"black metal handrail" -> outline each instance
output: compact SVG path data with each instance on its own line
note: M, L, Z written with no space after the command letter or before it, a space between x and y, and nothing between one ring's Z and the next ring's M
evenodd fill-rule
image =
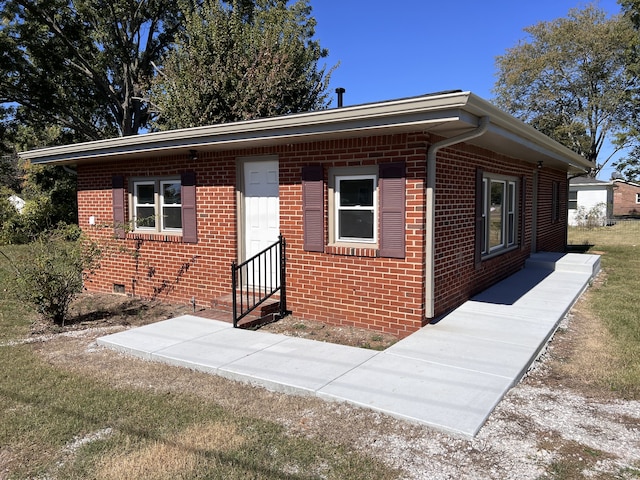
M232 263L232 271L233 324L236 329L239 321L276 293L280 291L279 312L279 319L287 315L286 303L286 243L281 234L277 242L240 264Z

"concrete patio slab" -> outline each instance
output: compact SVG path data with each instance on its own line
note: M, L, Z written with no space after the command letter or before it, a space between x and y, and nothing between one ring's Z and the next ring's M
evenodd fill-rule
M287 338L289 339L230 364L223 368L221 374L233 379L255 381L273 390L297 393L314 393L326 385L357 367L379 353L375 351L298 338Z
M463 331L456 334L456 346L452 349L452 335L450 331L432 326L428 326L421 330L425 335L411 336L387 349L385 353L453 367L495 375L516 378L522 373L523 366L530 360L531 350L529 346L478 337L468 336Z
M524 269L478 295L434 324L425 327L382 352L233 328L231 324L189 315L99 338L98 344L140 357L209 372L284 392L315 395L327 399L347 402L434 427L465 437L473 437L511 386L517 383L543 348L557 326L599 268L599 258L593 255L553 255L532 256Z
M473 437L484 423L490 413L512 384L512 379L415 359L383 353L374 357L359 367L326 386L318 392L320 397L328 399L349 402L385 413L395 417L419 423L427 424L454 434Z
M220 368L237 361L249 355L253 355L267 348L287 340L287 336L239 329L234 329L231 324L225 323L226 328L221 328L210 334L194 337L191 341L178 343L154 352L152 358L171 364L183 366L206 372L217 373Z
M160 350L207 335L214 332L231 328L228 323L204 319L196 316L187 315L121 332L98 339L99 344L122 352L141 356L147 359L151 359L153 353Z
M420 332L429 332L436 329L441 332L445 332L452 338L457 338L461 335L466 337L470 337L508 344L519 345L529 348L537 348L550 332L553 327L552 323L548 320L537 322L532 319L514 319L503 311L493 315L487 312L480 313L466 310L452 312L435 325L424 327ZM460 351L459 347L454 347L456 352Z

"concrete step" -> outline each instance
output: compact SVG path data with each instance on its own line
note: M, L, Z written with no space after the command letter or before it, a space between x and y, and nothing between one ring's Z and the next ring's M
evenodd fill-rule
M548 252L540 252L532 254L526 262L526 267L531 268L541 268L554 271L558 271L588 274L592 276L598 273L600 269L600 256L591 254L568 253Z

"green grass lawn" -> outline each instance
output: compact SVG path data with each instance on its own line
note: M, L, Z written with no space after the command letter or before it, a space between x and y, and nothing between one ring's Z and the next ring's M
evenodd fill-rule
M610 246L608 245L629 246L640 245L640 220L621 220L612 225L608 226L590 228L584 227L568 227L568 241L569 245L587 245Z
M640 398L640 307L640 247L597 244L592 250L603 252L601 259L605 277L603 285L593 289L589 298L589 305L594 314L602 321L611 335L612 343L609 347L617 363L609 368L609 378L602 379L613 390L628 398Z
M0 413L0 446L7 447L20 458L19 466L13 472L14 478L61 478L70 479L101 478L209 478L232 479L257 478L317 478L325 473L330 478L394 478L393 472L373 460L332 443L289 436L280 425L226 411L213 403L183 395L161 395L133 389L115 389L44 364L28 346L0 347L1 382L0 397L3 407ZM103 438L79 446L70 461L65 462L65 451L73 441L95 432L102 432Z
M398 477L396 472L367 456L344 447L337 441L290 435L282 425L251 416L241 411L228 411L214 402L184 394L155 393L148 389L116 388L100 381L51 364L38 354L36 345L11 343L29 336L34 314L3 295L0 300L0 475L7 464L11 465L11 478L119 479L124 478L174 479L179 478L242 479L250 478L305 479L319 478L350 479L388 479ZM24 247L2 248L13 256L24 256ZM7 272L0 269L0 284L9 280Z
M250 478L309 479L314 478L385 479L397 478L397 473L373 459L329 439L291 435L282 425L254 417L237 409L225 409L214 401L179 393L155 393L152 389L114 387L96 378L85 376L46 361L34 345L10 343L28 336L35 314L3 295L0 301L0 460L11 464L11 478L109 479L114 478L211 478L238 479ZM640 251L629 242L618 246L605 242L596 243L592 250L601 251L605 280L590 292L589 306L611 334L610 348L615 358L602 381L603 386L625 398L640 398L640 316L637 306L640 302ZM24 248L12 247L9 253L28 261ZM7 273L0 268L0 286L9 279Z
M574 227L569 227L568 240L569 245L590 245L589 251L603 254L601 259L605 279L603 285L592 290L589 302L590 309L606 327L612 338L612 343L609 347L613 356L616 360L616 364L610 366L608 378L602 379L603 383L623 396L633 398L640 398L640 310L638 306L640 302L640 221L619 221L614 225L589 229Z

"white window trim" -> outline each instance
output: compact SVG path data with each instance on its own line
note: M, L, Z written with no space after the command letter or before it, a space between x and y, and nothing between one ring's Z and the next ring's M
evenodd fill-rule
M158 224L157 205L157 189L155 186L156 182L153 180L146 179L148 180L141 180L133 182L132 196L133 202L131 218L132 216L132 229L135 231L143 231L150 232L148 231L156 232ZM146 226L142 226L138 225L138 220L137 213L138 207L150 207L154 208L154 227ZM142 186L145 185L154 185L154 201L152 204L148 203L138 203L137 190L138 186Z
M331 167L328 173L328 209L329 245L357 247L364 248L378 248L379 208L379 197L378 193L379 183L379 167L376 165L368 165L365 166ZM338 218L336 205L339 200L336 196L337 184L337 178L342 178L347 177L352 178L364 176L374 178L374 241L368 240L368 241L356 239L342 240L338 240Z
M163 214L165 208L178 208L181 213L182 205L182 188L181 191L181 203L177 204L166 204L164 201L164 190L163 186L166 184L172 184L177 183L181 185L180 179L164 179L159 181L159 188L158 192L159 198L159 211L161 221L160 230L164 232L174 232L178 233L182 231L182 228L170 227L165 227L165 217Z
M377 244L378 214L378 180L377 175L371 174L363 175L335 175L335 211L334 209L336 242ZM372 211L373 217L373 237L369 239L358 237L339 237L339 224L340 210L361 211ZM361 206L361 205L345 207L340 207L340 182L344 180L372 180L373 186L373 206Z
M165 220L162 214L164 208L177 208L182 209L182 203L178 204L164 204L163 185L170 183L176 183L181 184L181 177L171 177L143 177L131 179L130 186L130 219L133 232L144 233L152 233L181 234L183 228L173 228L164 226ZM154 207L155 226L151 227L137 225L137 218L136 214L138 206ZM154 185L154 204L138 204L137 199L137 185Z
M518 201L519 183L517 178L484 172L483 177L483 196L482 200L483 204L482 214L483 226L483 234L481 252L483 258L489 257L509 250L515 248L518 244ZM490 246L490 217L491 183L493 182L503 183L503 200L501 220L501 238L502 242L498 245ZM512 216L512 222L508 221ZM512 237L512 241L508 240Z
M636 193L636 204L640 204L640 193Z

